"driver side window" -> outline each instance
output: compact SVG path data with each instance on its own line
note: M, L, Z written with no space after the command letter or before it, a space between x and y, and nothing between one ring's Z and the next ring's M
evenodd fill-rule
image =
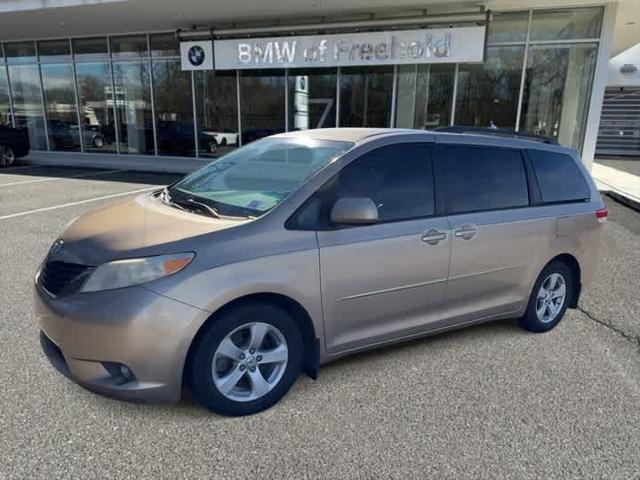
M379 222L392 222L432 216L435 214L435 200L432 167L432 143L399 143L378 148L364 154L342 169L307 202L298 216L298 222L301 226L308 225L311 220L319 218L320 228L331 228L330 213L333 206L338 199L348 197L361 197L370 198L378 209Z

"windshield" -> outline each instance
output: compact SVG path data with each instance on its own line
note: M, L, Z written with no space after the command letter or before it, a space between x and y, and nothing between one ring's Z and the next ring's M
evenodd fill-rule
M296 190L309 178L338 156L352 147L353 143L302 138L267 138L250 144L232 152L189 175L169 189L170 193L176 200L192 199L205 203L217 210L221 215L238 216L258 216L280 203L287 195Z

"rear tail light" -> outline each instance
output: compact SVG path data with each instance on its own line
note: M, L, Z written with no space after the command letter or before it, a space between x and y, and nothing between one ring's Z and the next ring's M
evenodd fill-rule
M608 210L604 208L598 210L594 213L599 223L604 223L607 221L608 215Z

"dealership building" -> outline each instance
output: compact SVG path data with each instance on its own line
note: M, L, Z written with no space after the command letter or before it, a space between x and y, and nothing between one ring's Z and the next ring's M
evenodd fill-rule
M638 75L640 31L640 0L597 1L545 0L348 0L209 1L123 0L0 0L0 122L20 128L29 136L33 161L65 165L123 166L129 168L186 171L253 140L278 132L325 127L395 127L425 129L454 125L504 128L547 136L579 150L585 163L590 166L595 153L605 92L612 76L623 80ZM632 145L634 136L640 152L640 130L629 129ZM620 65L609 62L627 50L626 61ZM623 121L637 115L632 108Z

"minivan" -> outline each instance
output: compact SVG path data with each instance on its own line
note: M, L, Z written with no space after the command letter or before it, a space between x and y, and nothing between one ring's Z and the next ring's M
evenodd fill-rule
M457 133L392 129L339 129L287 132L250 143L192 173L170 186L101 208L75 219L55 242L35 276L35 306L44 352L57 369L87 389L123 399L147 402L176 402L186 390L202 405L222 415L246 415L266 409L282 398L302 371L315 379L320 365L355 352L490 320L515 319L529 332L545 332L557 326L568 308L576 308L582 289L594 279L607 212L598 191L576 152L545 139L485 132Z

